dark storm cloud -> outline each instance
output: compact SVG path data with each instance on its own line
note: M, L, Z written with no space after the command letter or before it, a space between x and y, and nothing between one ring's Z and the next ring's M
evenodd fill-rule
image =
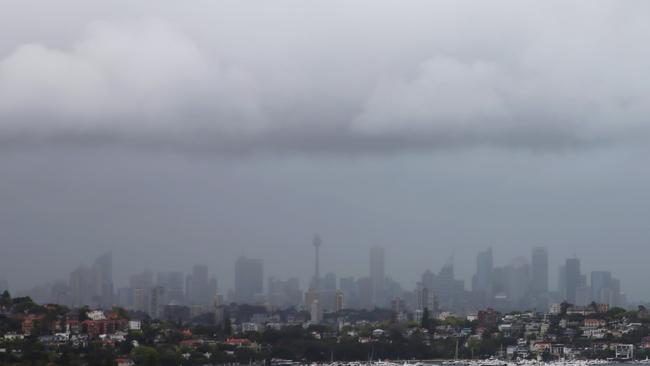
M129 16L116 16L119 4L102 19L93 14L75 20L80 26L57 38L55 26L67 18L44 21L53 31L45 40L3 34L0 58L0 139L5 147L23 147L45 142L90 144L103 143L140 147L237 153L267 150L285 152L388 151L490 145L550 149L645 139L650 111L650 50L642 46L650 41L650 24L640 15L648 10L646 3L608 1L542 4L506 1L485 5L466 2L413 2L407 8L391 2L367 3L318 2L309 7L288 0L272 6L263 3L243 5L225 2L197 2L192 11L181 12L168 2L153 10L138 2Z

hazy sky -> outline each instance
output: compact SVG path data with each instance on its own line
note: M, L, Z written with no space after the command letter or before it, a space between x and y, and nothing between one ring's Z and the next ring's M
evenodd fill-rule
M221 290L231 287L234 258L241 254L264 258L267 275L308 277L312 270L311 236L318 231L323 237L321 269L343 275L366 275L368 268L368 248L376 243L387 247L388 273L410 287L427 267L436 271L454 253L459 274L469 280L478 250L493 246L497 264L505 264L539 244L549 247L553 288L558 262L576 253L585 270L610 269L623 280L623 288L632 299L650 299L647 286L650 228L649 149L650 135L650 3L646 1L309 1L116 1L61 0L56 2L0 1L0 273L15 288L66 277L71 269L112 248L118 285L123 284L128 274L145 268L189 271L193 263L206 263L219 278Z

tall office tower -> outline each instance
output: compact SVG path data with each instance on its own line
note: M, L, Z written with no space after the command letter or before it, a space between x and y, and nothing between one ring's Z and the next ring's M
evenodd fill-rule
M331 272L328 272L323 278L321 282L322 284L321 289L324 291L336 291L337 289L337 279L335 274Z
M319 292L320 284L320 264L319 251L322 244L322 240L318 234L316 234L313 239L312 243L314 248L314 252L315 256L314 257L315 261L314 272L310 285L310 289L315 293Z
M146 289L141 287L137 287L132 289L133 295L133 310L140 311L140 312L149 313L149 306L150 308L149 299L149 294Z
M385 301L384 306L389 306L391 301L397 298L403 298L404 292L400 283L391 279L390 277L386 277L385 282L384 291L384 295Z
M218 294L218 282L217 277L213 276L209 279L208 283L207 292L207 299L209 303L214 304L215 299Z
M320 305L324 310L329 311L334 311L336 306L336 297L337 291L336 276L333 272L329 272L322 278L321 278L319 290L317 296Z
M336 293L335 310L337 313L344 309L345 302L344 301L344 296L342 292L341 291L337 291Z
M425 287L421 282L417 284L416 293L416 309L419 310L423 310L426 308L430 310L429 303L429 288Z
M164 306L172 303L176 305L184 304L184 276L182 272L175 272L171 271L169 272L161 272L157 273L157 280L156 285L164 288Z
M150 298L149 314L152 318L157 319L161 318L163 312L164 304L165 288L161 286L156 286L151 289Z
M476 284L477 290L484 293L488 298L492 294L493 280L493 258L492 249L491 247L478 254L476 260Z
M310 304L310 312L311 322L314 323L318 323L322 322L323 318L323 309L321 305L317 299Z
M576 304L576 295L578 288L580 288L581 277L580 266L580 262L578 258L567 258L565 264L565 269L566 277L565 281L566 295L566 301L572 304Z
M611 287L611 283L612 277L611 272L605 271L591 271L591 296L592 300L598 303L609 303L607 299L603 295L607 293L606 290Z
M129 279L129 283L132 294L133 302L133 309L138 311L149 312L149 297L151 289L153 286L153 272L146 270L141 273L131 275Z
M211 302L211 297L209 293L208 284L208 269L206 265L194 265L192 271L190 283L189 299L190 305L194 305L209 306Z
M86 266L80 266L70 274L69 284L71 297L70 300L70 305L74 307L81 307L85 305L92 305L92 298L95 294L94 290L95 288L93 280L93 271Z
M235 302L252 304L256 303L256 297L263 293L263 261L258 259L253 259L242 256L235 262Z
M460 302L462 294L464 290L464 281L455 279L453 257L450 257L446 264L443 266L434 280L433 293L439 301L441 307L448 310L456 309Z
M431 285L428 287L422 282L417 283L415 298L415 308L419 310L426 308L431 312L437 312L437 305L435 304L436 300ZM425 273L431 273L429 270Z
M535 247L532 249L531 264L531 290L532 294L537 295L545 294L549 291L548 284L548 253L546 247Z
M372 297L372 303L377 306L383 306L385 302L384 290L385 282L385 257L384 248L380 246L374 246L370 248L370 274Z
M96 294L94 294L100 298L100 305L104 308L108 308L112 307L114 294L113 282L112 259L112 252L109 251L96 259L93 266Z
M527 308L529 304L525 302L530 286L530 273L528 261L524 257L514 258L509 267L508 280L508 295L510 302L514 309L522 309Z
M421 276L421 286L426 289L430 292L432 292L434 287L435 276L433 272L429 270L426 270Z
M620 307L624 307L627 305L626 296L621 291L621 284L619 279L612 277L610 284L610 300L608 303L612 306Z

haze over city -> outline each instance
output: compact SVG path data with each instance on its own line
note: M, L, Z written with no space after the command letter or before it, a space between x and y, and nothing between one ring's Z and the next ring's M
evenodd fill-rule
M128 287L130 276L146 270L191 272L194 265L205 264L224 296L234 288L235 261L243 255L264 260L264 279L298 277L305 292L314 273L312 237L321 234L320 272L335 272L338 278L369 276L369 248L380 245L385 251L385 274L413 291L427 269L437 274L452 256L456 274L470 292L478 253L492 247L495 267L510 265L514 257L530 258L532 247L545 246L549 255L549 288L556 291L559 266L574 255L580 259L582 272L612 271L631 305L650 300L647 283L649 250L650 172L647 168L650 97L649 3L641 1L520 2L439 2L357 1L275 2L199 1L188 3L131 1L100 2L65 0L50 4L27 0L5 4L1 13L0 61L0 275L13 291L23 291L58 279L69 282L70 272L111 250L114 288Z

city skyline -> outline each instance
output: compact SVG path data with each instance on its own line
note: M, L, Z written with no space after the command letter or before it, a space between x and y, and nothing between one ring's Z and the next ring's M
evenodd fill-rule
M468 359L467 365L505 363L555 366L572 359L580 366L603 364L606 359L650 361L650 171L647 167L650 150L650 1L644 0L442 0L281 0L265 1L217 0L56 0L8 0L0 12L0 276L0 364L132 365L165 364L274 366L369 360L370 366L401 366L381 359L404 360L404 366L418 366L415 360Z
M463 257L493 247L496 267L529 255L530 246L548 247L551 288L558 283L557 266L576 253L585 272L610 270L621 280L630 299L650 299L650 288L646 287L650 172L645 168L650 140L647 68L650 56L642 46L650 31L646 1L601 1L572 4L556 1L540 4L508 0L491 3L417 1L407 8L397 1L345 3L320 0L312 7L295 0L258 4L200 0L191 6L163 0L154 7L146 2L118 0L107 3L73 0L44 5L29 0L11 3L0 15L0 21L12 31L0 34L0 221L0 275L14 288L29 288L48 278L68 278L70 270L109 250L113 251L115 283L128 283L128 275L142 270L186 272L200 262L224 284L234 282L233 262L241 254L266 259L265 273L279 279L312 276L312 261L294 261L313 254L305 239L318 232L328 241L321 254L322 270L358 277L367 273L368 247L386 247L386 273L406 286L414 288L424 267L438 273L449 256ZM455 272L470 287L474 258L456 261Z
M558 286L549 288L549 256L546 247L536 246L531 248L529 257L516 257L503 263L494 261L492 246L476 254L475 272L470 283L456 276L454 269L456 260L452 255L440 269L430 268L422 270L419 282L413 287L402 284L385 272L386 259L384 247L376 246L368 248L369 266L365 276L348 277L329 270L317 278L321 264L318 259L322 241L317 234L312 242L315 249L314 276L305 279L295 274L286 278L277 278L264 272L264 258L237 257L234 268L235 280L232 285L219 281L207 265L195 264L187 273L170 271L153 272L149 269L130 275L128 287L113 282L113 253L108 252L98 257L90 267L83 265L71 272L68 282L56 281L44 288L17 292L45 302L55 302L73 306L91 305L107 308L117 305L137 310L159 313L166 304L186 304L192 308L208 310L216 303L231 302L242 304L268 304L281 307L303 307L317 312L332 311L338 306L354 308L388 307L393 301L402 301L406 309L416 310L426 307L448 311L477 311L484 308L494 308L504 311L514 310L545 309L563 301L582 306L594 302L617 306L626 306L635 304L628 301L621 281L606 270L583 271L578 257L566 258L564 264L558 267Z

